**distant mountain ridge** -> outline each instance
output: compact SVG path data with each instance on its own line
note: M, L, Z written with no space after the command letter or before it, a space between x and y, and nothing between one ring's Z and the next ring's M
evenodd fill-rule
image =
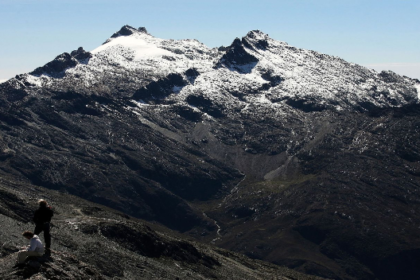
M196 69L200 75L196 83L188 85L178 98L172 97L179 102L194 91L211 92L207 83L211 81L213 87L219 92L230 93L243 90L247 92L260 91L259 98L263 97L274 104L301 105L308 110L321 110L329 107L338 110L353 108L364 110L374 107L396 107L417 102L419 81L388 72L377 73L361 66L347 62L339 58L297 48L290 46L286 43L273 40L266 34L257 30L249 32L245 37L236 40L225 50L211 49L195 40L165 40L156 38L149 34L145 28L136 29L129 26L124 26L110 37L104 44L91 52L87 52L80 48L70 54L64 53L51 62L16 80L8 81L19 88L18 81L27 85L26 91L33 92L40 85L53 88L64 84L69 87L93 89L93 85L102 85L109 90L115 90L113 83L124 74L124 94L129 97L135 90L145 84L148 79L155 80L170 73L182 74L189 69ZM246 101L252 102L254 96L248 94ZM97 94L108 94L104 89ZM236 105L237 99L228 100ZM73 84L67 85L68 80L73 80Z
M0 85L0 173L15 176L32 184L66 192L109 206L139 218L157 222L200 240L309 273L336 279L412 279L420 275L412 260L417 261L420 248L419 219L420 156L419 103L420 81L387 71L379 73L336 57L296 48L255 29L226 47L209 48L196 40L166 40L153 37L143 28L124 26L96 49L88 52L81 48L70 53L64 53L30 73L19 75Z

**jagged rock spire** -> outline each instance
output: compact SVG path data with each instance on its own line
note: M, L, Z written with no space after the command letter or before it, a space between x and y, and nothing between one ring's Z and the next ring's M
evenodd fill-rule
M138 31L142 33L149 34L150 35L145 27L140 27L139 26Z
M111 38L115 38L121 36L127 36L131 35L136 32L142 33L150 35L147 31L145 27L140 27L137 29L129 25L124 25L119 31L114 33L111 37Z

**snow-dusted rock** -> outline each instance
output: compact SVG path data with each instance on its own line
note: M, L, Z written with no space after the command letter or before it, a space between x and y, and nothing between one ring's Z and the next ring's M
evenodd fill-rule
M211 49L196 40L167 40L156 38L149 34L145 28L136 29L129 26L124 26L103 44L90 52L86 52L82 48L69 54L64 53L52 61L30 73L22 75L7 82L18 88L23 87L14 80L22 82L27 93L32 94L44 89L82 91L89 94L132 97L134 93L149 84L172 74L182 75L187 83L183 87L175 86L172 92L165 94L164 99L169 98L173 102L185 102L190 95L202 95L218 103L227 104L226 109L239 108L247 104L259 102L264 106L270 106L287 105L307 111L329 109L340 110L368 110L375 107L397 107L410 103L417 103L420 83L416 80L400 76L392 72L379 73L356 64L347 62L340 58L290 46L286 43L272 39L266 34L258 30L250 31L243 39L236 38L228 48ZM193 80L189 79L186 73L190 68L197 72ZM155 98L162 99L162 95Z

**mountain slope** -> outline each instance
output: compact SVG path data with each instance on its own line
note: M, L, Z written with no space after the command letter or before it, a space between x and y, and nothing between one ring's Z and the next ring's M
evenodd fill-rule
M195 242L184 240L168 230L157 231L140 221L121 213L67 194L60 193L20 182L9 176L3 176L0 185L0 219L3 226L0 232L1 251L0 262L0 278L5 279L174 279L266 279L270 278L283 279L322 279L305 275L285 268L254 260L231 252ZM52 253L39 259L32 259L22 266L13 267L17 257L17 248L28 242L19 234L25 230L31 230L33 225L29 222L36 207L36 197L47 197L55 212L52 222Z
M392 279L396 274L408 280L420 274L409 259L418 260L419 239L418 220L418 144L419 81L390 72L379 73L334 57L296 48L272 39L261 31L252 31L226 48L211 49L194 40L165 40L153 37L143 28L124 27L91 53L80 49L62 55L31 73L20 75L0 85L0 169L6 174L12 174L34 184L71 193L114 208L139 218L155 221L199 239L255 257L290 266L305 272L338 279Z
M251 177L222 201L219 208L211 210L208 214L218 220L224 237L216 245L243 252L251 256L295 267L313 266L322 271L326 268L335 272L335 276L325 272L324 276L345 278L335 267L337 263L356 279L415 279L419 273L418 268L413 262L418 260L419 237L418 216L420 198L418 194L418 144L416 140L418 131L419 106L376 112L374 117L364 114L335 114L328 116L318 113L311 114L311 121L294 128L297 135L308 126L314 125L315 134L308 134L312 141L304 142L295 155L284 160L284 164L265 175L266 180ZM302 259L308 264L302 266Z

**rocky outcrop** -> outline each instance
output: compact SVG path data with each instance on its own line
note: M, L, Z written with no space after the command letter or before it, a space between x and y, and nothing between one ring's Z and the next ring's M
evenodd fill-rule
M155 82L151 82L151 83L135 92L132 98L135 100L141 100L147 102L152 101L150 102L158 103L169 95L173 93L177 93L183 89L181 88L188 84L187 83L180 74L171 74L166 77Z
M97 269L92 266L80 261L73 255L52 250L51 254L40 257L29 257L24 264L18 265L14 265L17 258L17 253L12 254L4 258L0 259L0 277L3 279L69 279L84 279L101 280L106 279Z
M82 47L79 47L78 49L71 52L71 56L78 60L79 62L83 62L85 63L89 62L87 60L92 57L92 54L90 52L86 52Z
M121 36L127 36L131 35L135 32L135 28L132 27L128 25L124 25L120 30L112 35L111 38L115 38Z
M256 64L259 60L253 55L246 51L246 42L244 38L242 41L238 38L236 38L230 46L226 50L225 54L221 58L217 65L224 65L233 70L240 71L238 72L243 73L250 72L251 70ZM242 67L246 65L248 67Z
M44 66L36 69L30 74L35 75L40 75L44 74L55 77L63 77L65 73L63 73L66 69L74 67L78 64L77 60L67 53L63 53L55 58L54 60L48 63Z
M56 78L61 78L65 76L65 71L70 68L73 68L80 63L87 63L90 58L93 57L91 53L87 52L81 47L76 50L72 51L70 55L69 53L64 53L58 56L52 61L43 66L36 69L29 74L36 76L47 75Z

